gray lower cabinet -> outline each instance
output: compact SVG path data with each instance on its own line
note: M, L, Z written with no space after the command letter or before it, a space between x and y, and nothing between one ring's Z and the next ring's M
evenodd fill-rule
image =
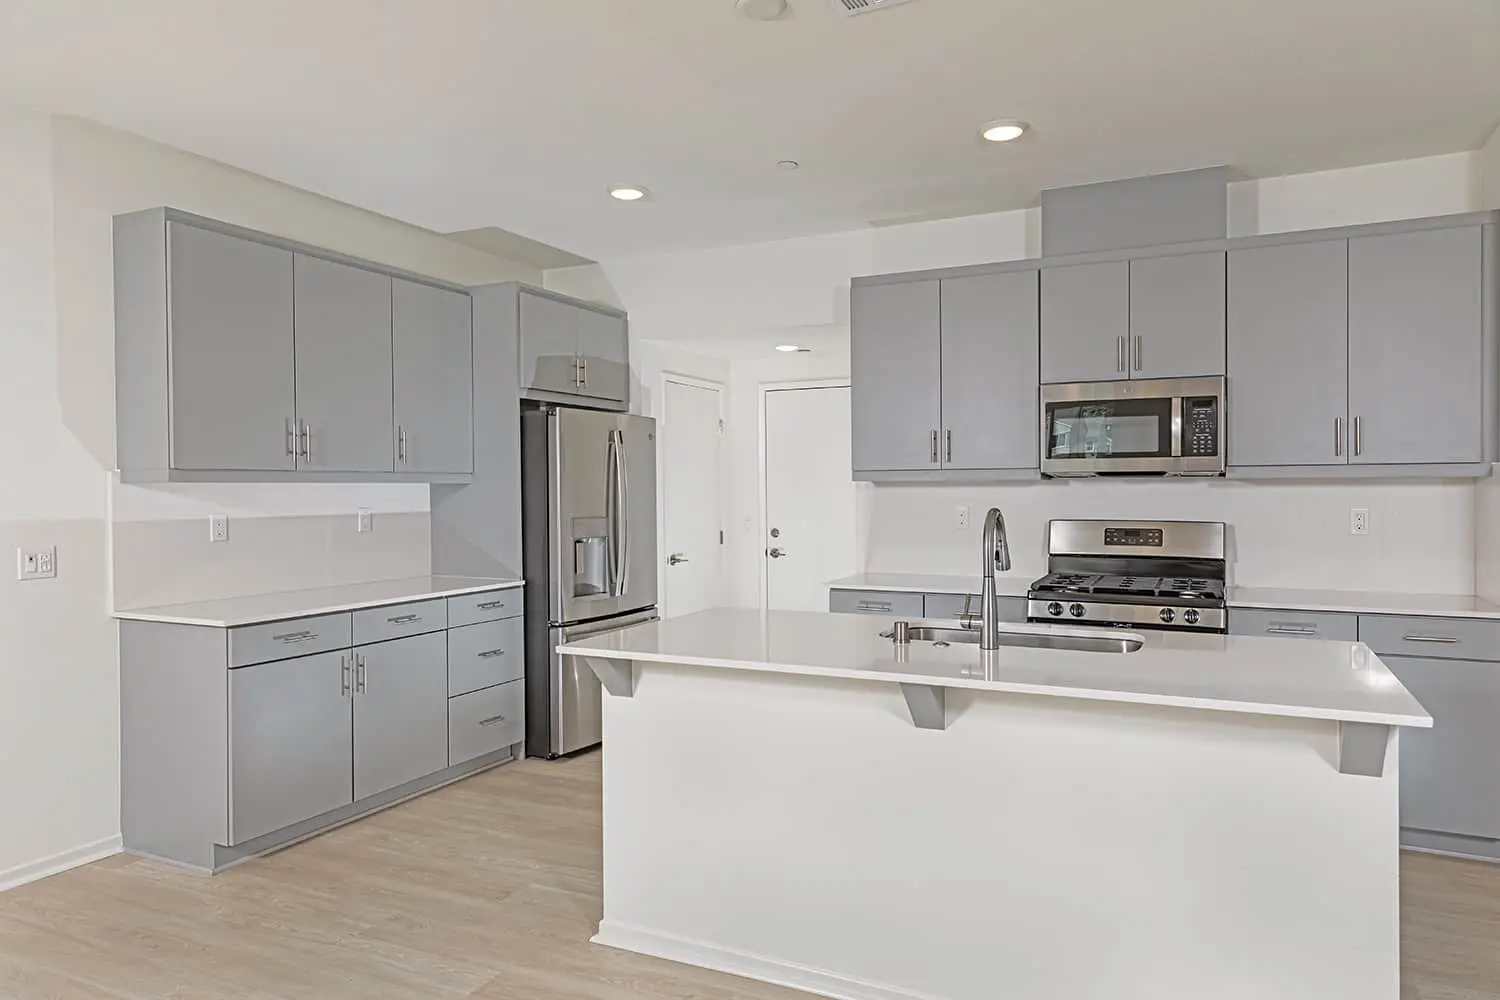
M393 466L391 315L391 278L375 272L303 254L295 254L295 362L298 465L300 469L343 472L392 472Z
M1037 271L1016 271L941 280L940 285L940 408L943 431L941 464L944 469L979 470L1026 470L1039 468L1039 353L1040 349L1039 278Z
M397 278L392 282L392 311L394 466L398 472L425 474L469 474L474 470L473 349L472 307L469 295Z
M1401 800L1401 825L1407 829L1500 840L1500 729L1494 722L1500 715L1500 663L1385 655L1381 659L1434 718L1433 729L1402 729L1400 738Z
M1128 340L1130 332L1130 263L1124 260L1046 268L1041 272L1041 383L1114 380L1128 378Z
M937 470L941 467L939 438L942 418L941 311L939 281L925 280L884 284L856 284L851 291L851 381L852 463L855 474L880 471Z
M1240 467L1313 466L1342 464L1347 456L1348 366L1348 240L1252 247L1228 253L1228 373L1227 463Z
M625 316L611 309L524 287L518 293L519 378L523 394L546 400L560 396L624 406L629 400L628 322Z
M1360 639L1360 617L1353 614L1334 612L1313 612L1297 610L1275 610L1230 608L1228 616L1229 634L1283 638L1353 642Z
M829 597L829 611L835 613L869 614L900 617L921 618L924 614L923 595L919 593L875 591L858 591L831 589Z
M1222 250L1189 254L1141 258L1130 261L1129 291L1130 377L1148 379L1178 377L1216 376L1225 374L1226 255Z
M1350 464L1391 465L1431 463L1477 463L1485 459L1486 335L1495 336L1484 328L1483 226L1469 226L1354 238L1349 241L1349 407L1351 422Z
M346 652L331 652L237 668L229 671L228 696L229 726L229 843L241 843L353 802L352 763L351 656Z
M357 801L443 769L447 764L447 716L448 712L447 641L445 633L435 632L356 648L353 727L353 795Z

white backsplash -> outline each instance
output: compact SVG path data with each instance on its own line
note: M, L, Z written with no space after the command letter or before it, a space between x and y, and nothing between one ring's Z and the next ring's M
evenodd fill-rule
M874 491L867 571L979 575L980 528L986 508L1000 506L1006 518L1013 561L1012 577L1030 580L1044 572L1046 523L1052 518L1098 518L1220 520L1229 524L1229 580L1237 585L1468 594L1475 588L1475 487L1468 482L1356 483L1243 483L1231 481L1086 480L975 487L882 486ZM1357 537L1348 533L1351 506L1370 510L1370 535ZM970 507L970 528L956 529L956 507Z

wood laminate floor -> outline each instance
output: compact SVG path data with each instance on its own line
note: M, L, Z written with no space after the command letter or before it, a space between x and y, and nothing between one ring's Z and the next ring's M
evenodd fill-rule
M213 878L122 855L0 894L0 998L7 1000L302 1000L374 1000L386 998L472 998L476 1000L688 1000L805 1000L805 994L589 945L600 912L599 755L558 762L531 761L499 768ZM1403 1000L1500 1000L1500 867L1408 854L1403 859Z

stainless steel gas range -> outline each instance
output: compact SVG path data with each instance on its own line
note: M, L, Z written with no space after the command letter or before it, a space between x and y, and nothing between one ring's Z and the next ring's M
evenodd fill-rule
M1028 593L1028 621L1219 633L1227 633L1225 525L1221 522L1159 521L1052 520L1048 527L1048 574L1032 584Z

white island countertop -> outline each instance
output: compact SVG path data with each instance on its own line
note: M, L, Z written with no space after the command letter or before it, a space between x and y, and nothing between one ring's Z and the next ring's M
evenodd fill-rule
M114 618L124 620L225 628L423 600L520 587L525 581L513 579L433 575L382 581L114 611Z
M903 651L879 634L890 629L892 618L807 612L718 609L647 624L559 646L560 653L603 659L884 682L1278 716L1430 728L1431 716L1364 644L1318 641L1291 643L1276 638L1149 631L1123 633L1142 639L1143 647L1130 653L1085 652L1012 646L984 652L975 645L912 642ZM1006 631L1100 635L1102 630L1045 625L1008 624Z

